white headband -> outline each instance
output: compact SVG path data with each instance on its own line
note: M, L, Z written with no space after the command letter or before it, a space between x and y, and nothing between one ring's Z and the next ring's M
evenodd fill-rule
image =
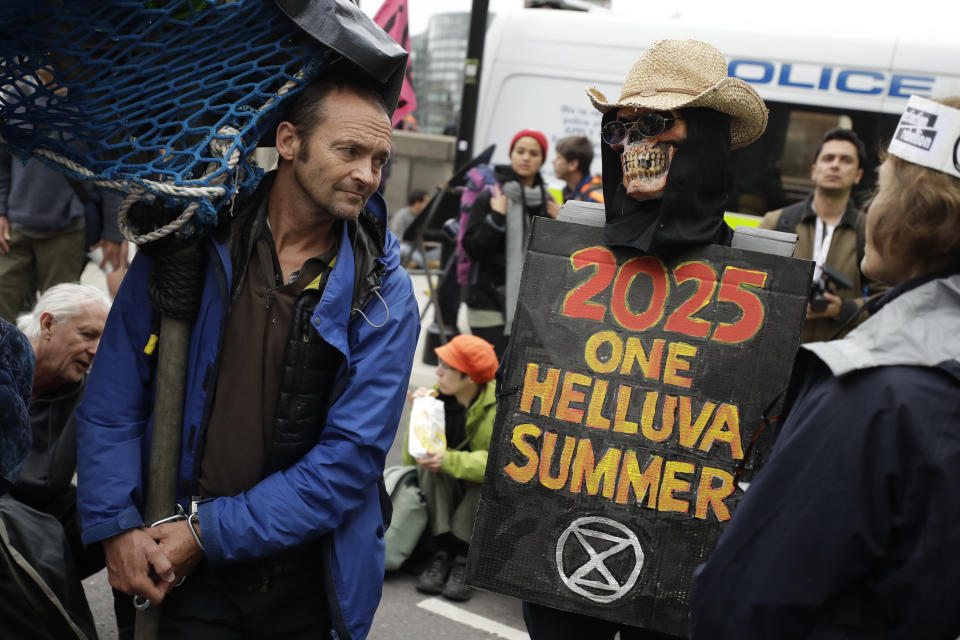
M910 98L889 145L888 152L912 163L918 164L960 178L960 111L937 102L914 95Z

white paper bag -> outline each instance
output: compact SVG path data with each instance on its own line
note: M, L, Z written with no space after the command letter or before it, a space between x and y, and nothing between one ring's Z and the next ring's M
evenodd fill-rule
M446 450L444 402L433 396L426 396L413 399L410 414L408 440L408 452L415 458L422 458L431 453L435 453Z

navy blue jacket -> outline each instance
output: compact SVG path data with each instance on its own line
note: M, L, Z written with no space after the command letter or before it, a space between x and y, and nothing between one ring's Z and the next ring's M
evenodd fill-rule
M960 634L960 607L955 606L960 587L960 341L956 336L960 309L960 275L925 283L895 299L843 341L810 344L798 357L798 373L788 399L789 414L769 460L751 485L708 562L699 568L693 582L691 639L914 638L955 640Z

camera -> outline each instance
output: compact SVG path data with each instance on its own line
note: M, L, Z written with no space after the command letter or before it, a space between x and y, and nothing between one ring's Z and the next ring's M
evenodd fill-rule
M835 287L847 289L853 289L853 281L846 275L836 268L823 264L820 278L811 284L811 290L809 298L810 309L815 312L822 312L827 309L829 302L823 294L827 292L834 294L836 293Z

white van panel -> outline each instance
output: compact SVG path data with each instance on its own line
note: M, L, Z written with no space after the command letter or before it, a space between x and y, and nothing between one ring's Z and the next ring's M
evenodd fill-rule
M722 26L681 21L652 22L628 16L544 10L529 10L496 15L488 34L481 86L474 149L498 144L494 162L507 162L507 143L515 132L526 127L544 130L551 145L562 136L584 132L598 145L599 116L583 93L586 87L595 85L611 99L617 98L621 82L642 50L657 39L693 37L713 44L727 56L728 72L749 82L766 101L815 108L899 114L910 94L939 96L960 94L960 46L956 40L932 34L929 39L899 39L894 35L857 33L846 25L836 25L832 34L827 28L788 30L754 26ZM542 173L548 178L553 178L550 155ZM591 168L600 171L599 156Z

